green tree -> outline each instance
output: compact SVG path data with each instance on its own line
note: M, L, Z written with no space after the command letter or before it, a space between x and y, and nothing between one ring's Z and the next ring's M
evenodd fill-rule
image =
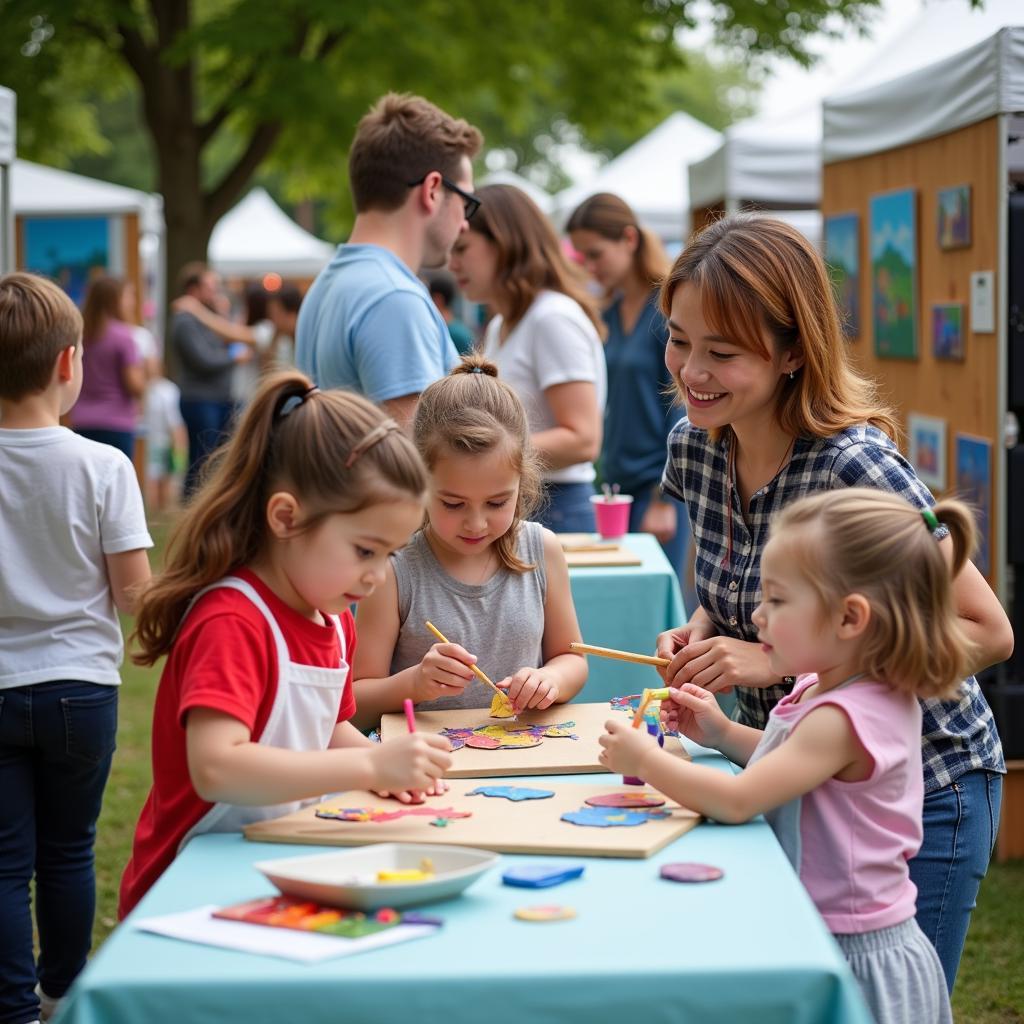
M156 186L164 195L169 269L204 256L212 225L232 206L265 160L289 167L293 186L313 194L341 193L346 147L359 117L379 94L389 89L423 92L447 109L485 124L493 143L520 139L543 109L597 138L605 125L628 125L653 109L649 89L652 76L683 64L676 34L695 23L695 0L545 0L543 7L501 0L155 0L0 0L0 75L20 94L19 148L25 155L51 161L70 152L103 149L94 106L81 100L99 85L112 97L135 87L157 167ZM805 38L812 33L860 27L879 0L720 0L709 8L718 40L746 54L782 53L806 63Z

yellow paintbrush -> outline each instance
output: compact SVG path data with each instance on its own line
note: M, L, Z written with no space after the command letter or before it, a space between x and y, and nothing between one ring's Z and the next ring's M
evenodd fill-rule
M513 721L517 718L514 707L507 693L499 688L476 664L469 666L471 670L479 679L493 690L504 700L513 712ZM431 622L427 621L425 624L428 629L441 643L451 643Z

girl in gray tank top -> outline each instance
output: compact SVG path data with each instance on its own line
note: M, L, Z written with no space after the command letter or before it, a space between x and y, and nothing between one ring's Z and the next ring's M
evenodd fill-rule
M564 555L554 535L528 518L540 500L540 474L522 404L510 387L497 380L493 364L471 355L452 374L430 386L421 396L414 422L414 439L432 477L425 525L390 561L386 581L359 605L359 641L354 670L359 726L372 726L383 712L398 711L408 697L422 710L490 707L494 693L469 670L474 658L491 680L505 687L515 709L542 708L572 699L581 690L587 675L585 659L569 651L569 644L580 637ZM429 619L451 642L439 644L426 626Z

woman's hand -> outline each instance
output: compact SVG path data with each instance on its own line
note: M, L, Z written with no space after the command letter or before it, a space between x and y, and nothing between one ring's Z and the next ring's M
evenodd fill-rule
M547 708L558 700L559 692L557 680L544 668L523 667L513 675L504 679L497 683L498 687L506 692L516 712L531 708L541 710Z
M677 509L675 505L656 498L651 501L642 518L639 531L653 534L660 543L666 543L675 536L678 524L677 519Z
M439 643L433 645L420 662L418 675L414 682L412 698L415 703L446 697L458 696L475 677L470 667L478 659L459 645L452 643Z
M671 659L671 663L667 666L657 668L657 672L665 682L671 685L674 679L686 662L682 655L690 643L700 641L716 635L716 630L708 617L700 609L688 623L662 633L657 637L656 653L658 657Z
M610 771L629 776L643 777L643 765L652 754L661 751L656 739L644 729L633 729L628 721L619 718L605 722L606 732L598 739L602 750L599 756L600 763Z
M661 720L663 730L667 732L676 731L705 747L718 748L731 722L720 708L714 695L709 691L691 683L670 690L670 700L661 702Z
M666 680L670 686L679 687L685 683L693 683L714 693L728 692L736 685L758 688L781 684L782 680L770 667L768 658L759 644L722 636L713 636L706 639L690 639L664 670Z

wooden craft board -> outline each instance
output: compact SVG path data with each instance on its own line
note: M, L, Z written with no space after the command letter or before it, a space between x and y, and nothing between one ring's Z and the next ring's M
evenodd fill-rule
M543 711L527 711L520 714L518 720L490 718L489 709L436 710L416 713L416 726L419 731L440 733L446 728L474 728L484 725L550 725L574 721L573 731L580 739L544 738L539 746L490 750L464 747L452 753L453 765L446 778L482 778L517 776L602 773L607 771L600 763L598 737L603 734L605 721L621 716L623 721L631 720L625 712L614 710L605 702L555 705ZM404 714L385 714L381 721L381 739L386 741L406 733L407 725ZM666 749L682 758L688 757L678 739L670 737L666 739Z
M602 550L571 550L564 552L569 568L629 566L638 566L642 564L642 559L627 548L616 545L614 549Z
M587 827L560 821L562 813L583 808L587 797L616 792L642 793L641 787L586 783L559 782L535 786L556 792L551 798L515 802L502 798L465 795L468 791L485 784L479 780L452 780L448 794L427 799L427 806L473 812L470 818L450 820L446 827L431 826L431 817L405 817L386 822L347 822L315 817L316 805L275 820L252 823L242 830L249 841L336 846L352 846L392 842L423 843L476 847L505 853L634 858L648 858L699 823L700 816L669 801L664 806L672 816L629 827ZM349 791L322 801L327 806L397 809L401 804L363 791ZM515 784L530 786L528 781Z

